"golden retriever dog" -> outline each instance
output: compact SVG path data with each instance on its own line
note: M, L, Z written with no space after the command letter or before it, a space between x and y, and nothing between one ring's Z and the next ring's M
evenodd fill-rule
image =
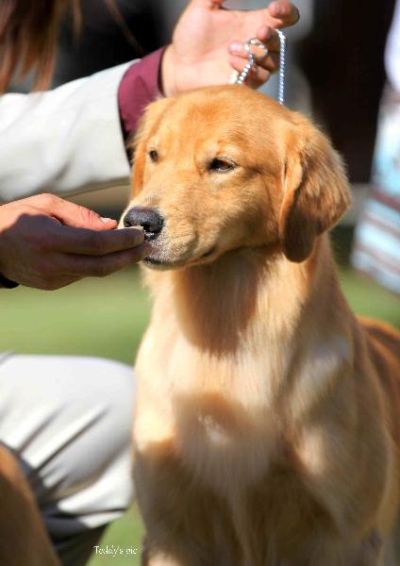
M357 321L340 290L326 232L337 222L350 204L349 188L341 161L324 135L304 117L241 85L206 88L149 105L136 140L132 199L122 219L126 226L142 225L152 246L143 268L154 299L152 318L137 359L138 392L134 430L135 476L139 505L147 530L142 562L147 565L216 566L345 566L400 565L400 556L394 543L399 501L400 334L383 324Z

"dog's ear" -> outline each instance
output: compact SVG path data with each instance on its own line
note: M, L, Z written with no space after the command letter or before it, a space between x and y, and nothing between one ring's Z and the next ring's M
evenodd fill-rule
M129 144L129 148L133 157L133 168L132 187L135 194L141 190L143 183L144 171L146 155L147 140L157 129L163 115L173 100L169 98L164 98L156 101L148 105L138 124L138 128L135 135Z
M312 252L315 240L318 235L334 226L348 207L351 201L349 187L342 160L332 147L328 139L307 120L298 115L295 130L291 132L288 147L285 168L285 178L284 195L279 217L279 234L284 254L290 261L300 262L306 259Z

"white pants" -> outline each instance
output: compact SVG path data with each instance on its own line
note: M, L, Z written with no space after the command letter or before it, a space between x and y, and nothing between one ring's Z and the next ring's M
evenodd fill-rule
M6 354L0 357L0 441L14 452L34 492L51 539L64 564L76 566L84 564L106 525L124 512L131 502L133 495L131 468L131 432L134 382L132 369L117 362L83 357L21 355Z

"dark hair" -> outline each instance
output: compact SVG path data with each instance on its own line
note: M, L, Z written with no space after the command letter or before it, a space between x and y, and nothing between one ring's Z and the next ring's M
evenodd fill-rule
M42 89L48 86L53 70L55 55L55 47L60 21L62 17L68 9L72 10L73 19L75 28L79 28L81 19L80 0L1 0L0 5L0 92L4 91L10 83L12 77L22 78L31 70L34 74L34 89Z

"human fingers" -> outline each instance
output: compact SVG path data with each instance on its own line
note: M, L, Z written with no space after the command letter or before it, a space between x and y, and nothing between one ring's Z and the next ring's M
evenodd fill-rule
M270 53L279 53L281 44L278 32L270 26L263 25L258 28L256 35L256 39L260 42L267 48ZM262 48L253 46L253 50L257 56L262 56Z
M144 231L139 228L129 228L117 230L102 231L90 230L83 228L75 228L67 226L58 225L53 227L54 238L52 239L51 250L69 254L76 254L92 256L102 256L135 248L144 242Z
M150 248L149 243L145 243L130 250L116 253L101 257L95 257L66 254L59 254L43 265L39 273L32 269L28 277L22 275L19 281L26 286L32 287L44 290L54 290L62 288L83 278L91 276L96 277L103 277L139 261L148 255Z
M287 0L276 0L270 3L267 9L268 14L273 20L273 25L277 28L281 28L288 27L294 25L298 22L300 18L300 14L298 8L293 4Z
M232 57L230 63L235 69L240 71L248 62L249 52L249 48L254 57L255 67L259 67L264 69L271 73L275 72L279 67L279 52L280 44L277 32L271 28L264 26L258 31L256 39L261 43L249 46L239 41L232 42L229 46L228 49Z
M115 228L117 224L116 220L102 217L94 211L85 207L65 200L55 195L45 193L29 198L31 204L55 218L67 226L79 228L85 228L93 230L109 230Z
M68 279L75 280L85 277L91 276L98 277L103 277L130 265L134 264L143 259L149 254L151 247L146 241L140 245L132 249L112 253L99 257L94 257L83 255L77 255L67 254L63 256L62 262L59 266L60 271L66 274Z
M191 0L190 4L201 8L204 9L219 9L223 4L225 0Z
M266 82L270 78L271 72L255 64L250 70L247 75L245 82L245 84L253 88L257 88ZM239 74L242 72L248 61L238 57L231 57L230 62L232 68Z
M268 26L262 26L257 30L256 38L262 45L262 47L252 47L255 59L257 65L272 73L276 72L279 68L281 43L279 36L276 30Z

